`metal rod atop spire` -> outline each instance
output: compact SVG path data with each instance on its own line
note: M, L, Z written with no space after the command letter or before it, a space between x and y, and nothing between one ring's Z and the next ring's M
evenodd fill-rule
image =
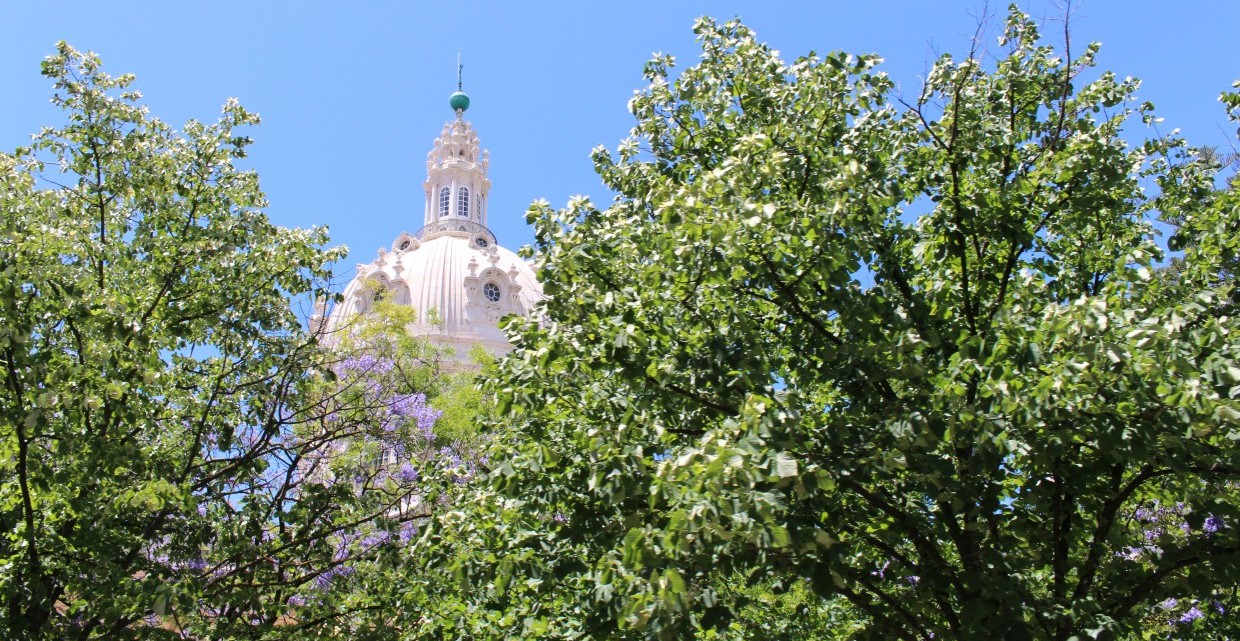
M449 97L449 103L459 120L462 116L463 112L469 108L470 101L468 96L462 91L462 85L463 66L460 61L460 51L458 48L458 90Z

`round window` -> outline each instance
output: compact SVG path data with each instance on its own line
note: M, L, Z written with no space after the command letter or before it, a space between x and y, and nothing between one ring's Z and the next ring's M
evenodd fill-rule
M475 243L477 247L484 248L488 247L488 242L485 238L480 236L475 239Z
M501 292L499 286L493 283L487 283L483 285L482 292L486 299L492 302L499 302L501 297Z
M400 251L405 251L410 247L411 243L410 239L405 239L400 243L399 248Z

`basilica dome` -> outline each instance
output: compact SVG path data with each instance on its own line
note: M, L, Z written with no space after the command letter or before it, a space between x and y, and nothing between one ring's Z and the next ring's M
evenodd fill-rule
M498 356L511 348L498 324L502 317L512 314L531 316L544 295L529 263L501 245L487 226L490 181L487 176L490 155L481 148L474 128L462 118L467 101L452 101L456 119L446 123L428 156L423 226L416 231L399 233L390 248L381 248L373 261L357 265L357 274L343 291L343 298L326 318L325 327L329 337L348 329L351 322L381 298L414 308L417 320L407 329L439 346L452 348L457 358L465 358L473 345L480 345Z

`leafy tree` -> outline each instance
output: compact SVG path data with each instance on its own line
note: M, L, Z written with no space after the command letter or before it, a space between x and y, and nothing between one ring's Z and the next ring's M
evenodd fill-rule
M278 628L280 638L395 639L419 628L423 612L432 607L431 597L409 598L409 585L444 583L444 569L426 562L426 545L421 543L419 533L432 520L452 521L452 512L471 499L486 442L478 428L478 419L493 408L474 383L477 369L492 366L486 352L479 347L470 356L473 364L465 365L453 354L406 330L416 319L415 310L379 298L369 311L353 319L325 341L331 345L333 375L318 382L314 396L321 402L322 425L298 428L310 434L354 425L351 435L318 452L304 471L318 482L351 489L369 505L386 510L380 518L357 523L333 536L337 563L293 597L283 625Z
M302 632L322 635L341 628L372 604L346 602L330 608L298 609L307 590L383 553L356 536L399 531L393 508L406 493L361 492L357 483L327 482L313 467L341 445L363 437L410 397L372 398L341 376L332 395L322 393L332 375L330 356L302 326L289 300L326 294L327 264L342 252L323 249L325 229L288 230L269 223L256 173L236 167L251 140L239 132L259 119L231 100L214 125L190 121L180 133L147 114L129 76L109 77L96 58L62 44L42 69L55 84L54 103L66 111L66 124L37 134L31 147L0 156L0 374L0 622L7 638L256 638Z
M1196 148L1197 161L1210 169L1219 171L1218 179L1225 184L1218 193L1209 193L1202 197L1214 201L1214 209L1235 207L1240 194L1240 152L1224 154L1213 147ZM1233 227L1228 227L1224 218L1223 226L1212 229L1201 229L1199 225L1184 227L1185 222L1179 215L1163 216L1162 221L1175 229L1169 240L1171 249L1181 249L1201 242L1216 243L1213 234L1221 233L1231 236L1238 231ZM1240 257L1235 252L1235 248L1224 243L1223 247L1215 246L1213 251L1220 252L1223 262L1216 273L1217 278L1224 280L1233 280L1240 271ZM1240 123L1240 92L1224 92L1219 98L1227 107L1230 118ZM1168 272L1171 277L1177 277L1184 263L1180 257L1173 257ZM1240 89L1240 81L1233 83L1233 88ZM1237 133L1240 140L1240 129Z
M747 606L726 589L733 576L778 592L810 587L824 607L842 597L866 617L862 637L1056 639L1141 635L1141 619L1166 603L1233 595L1240 572L1240 357L1232 282L1217 277L1235 255L1240 214L1233 197L1217 197L1204 163L1194 162L1183 141L1155 137L1132 145L1133 122L1152 119L1152 106L1133 101L1138 82L1102 72L1085 82L1098 47L1059 57L1028 18L1013 9L1001 42L1009 51L988 70L977 55L936 61L917 100L897 103L875 56L812 55L787 64L739 23L699 22L702 61L673 79L671 57L657 57L645 69L650 85L629 103L638 124L615 156L597 151L596 169L618 198L604 211L579 198L563 210L532 208L548 323L520 325L520 345L490 381L513 428L497 431L493 494L450 527L436 526L425 537L474 548L447 560L464 591L436 615L440 631L532 637L739 637L734 620ZM1178 279L1160 278L1156 216L1184 221L1179 234L1192 236ZM1176 527L1152 528L1142 513L1175 505Z

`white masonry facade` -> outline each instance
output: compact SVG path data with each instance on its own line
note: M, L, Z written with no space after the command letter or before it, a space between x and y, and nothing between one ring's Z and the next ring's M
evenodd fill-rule
M448 348L462 361L476 344L499 356L512 349L498 325L501 318L509 314L532 315L543 294L531 266L513 252L500 246L487 224L491 183L488 177L489 153L481 148L475 129L463 117L469 99L459 92L451 98L456 117L445 125L428 155L423 226L416 231L399 233L389 248L380 248L374 261L357 265L357 274L343 291L343 299L331 310L324 327L329 337L340 331L348 331L349 324L381 297L415 309L417 321L406 328L414 335L423 336L436 346Z

